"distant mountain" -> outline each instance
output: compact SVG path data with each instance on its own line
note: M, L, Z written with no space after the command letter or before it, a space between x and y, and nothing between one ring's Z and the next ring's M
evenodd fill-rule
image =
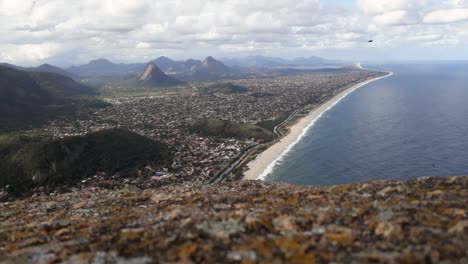
M185 64L185 65L189 72L192 68L192 67L202 62L203 61L191 59L187 59L189 60L186 60L184 64Z
M183 82L167 75L154 63L150 62L147 66L142 75L140 76L139 81L140 84L145 86L158 87L170 86L179 85L183 84Z
M311 56L313 57L306 58L302 57L296 58L290 62L294 63L293 64L303 65L316 64L320 64L327 61L319 57Z
M187 68L184 61L176 61L171 59L164 56L162 56L152 61L154 63L163 71L166 72L183 72L187 71Z
M231 67L239 66L245 68L268 68L275 67L298 66L313 66L331 64L339 64L339 61L329 60L314 56L306 58L297 58L290 60L276 57L256 56L249 56L242 58L223 58L222 61L227 65Z
M72 98L79 96L96 94L93 90L65 76L53 73L31 72L23 71L8 67L0 66L0 114L0 131L19 128L28 125L34 124L44 120L49 117L56 116L71 109L67 108L78 101Z
M0 67L7 67L12 68L17 70L28 71L28 68L27 67L23 67L7 63L0 63Z
M126 64L122 63L118 64L112 62L106 59L98 59L91 61L87 64L79 66L74 66L67 69L71 73L88 78L105 78L110 79L118 77L124 77L126 78L143 72L147 68L147 63L138 63ZM201 75L219 74L231 72L231 69L221 62L209 57L203 61L191 59L184 61L177 61L164 56L162 56L150 62L154 64L162 71L166 73L173 73L192 76L195 75Z
M67 71L61 68L48 64L43 64L37 67L30 71L44 72L47 73L54 73L66 76L73 79L77 79L81 78L77 75Z
M220 61L217 60L210 56L203 61L195 65L191 68L192 73L200 72L204 72L214 74L218 74L227 73L231 72L231 69L225 65L225 64Z
M163 71L167 73L167 72L178 73L185 73L190 72L191 68L197 64L201 63L201 61L199 60L190 59L185 61L176 61L164 56L162 56L152 61L154 63Z
M233 70L220 61L217 60L210 56L203 61L199 62L193 66L192 66L189 74L191 80L196 80L201 81L218 79L222 77L233 73Z
M106 59L97 59L89 62L87 66L88 66L89 69L96 70L106 70L110 71L114 70L118 68L118 65L113 63Z
M92 89L77 82L68 77L59 74L44 72L29 72L15 69L8 67L0 66L0 94L2 94L1 100L13 101L16 99L20 99L24 102L28 102L28 98L41 101L49 101L53 99L62 99L63 97L67 97L81 95L91 95L96 93Z
M254 62L252 63L256 66L272 66L283 65L288 63L288 61L284 59L276 57L254 56L249 56L251 57L247 57L247 61Z
M223 59L223 63L224 62L231 67L235 66L246 67L272 67L280 65L284 65L288 63L288 61L284 59L280 58L273 57L257 56L247 56L249 57L240 58L236 58L228 59L230 58Z
M54 73L66 76L75 80L80 78L79 76L63 69L49 64L43 64L37 67L23 67L10 64L6 63L0 63L0 66L10 67L11 68L24 71L33 72L37 72Z
M124 63L116 64L106 59L98 59L91 61L87 64L79 66L73 66L67 69L69 71L75 74L86 77L90 77L97 76L114 74L115 75L120 75L132 73L137 73L143 71L145 68L146 64L142 63L122 64Z

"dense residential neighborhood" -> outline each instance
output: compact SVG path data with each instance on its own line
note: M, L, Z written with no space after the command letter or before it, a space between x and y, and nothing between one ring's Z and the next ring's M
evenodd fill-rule
M213 84L200 82L194 83L190 89L177 89L170 92L145 95L117 95L105 99L111 106L92 113L79 113L77 117L55 120L40 130L51 134L58 138L79 135L110 128L125 128L155 140L161 141L172 147L173 161L165 168L153 168L142 173L147 176L145 184L149 186L159 185L163 182L194 180L207 181L226 167L245 150L257 142L257 138L215 137L193 133L189 128L197 121L203 119L218 119L240 124L256 124L262 121L284 119L298 109L304 107L311 109L352 85L384 74L379 72L353 68L347 68L336 71L320 71L267 78L251 78L230 81L237 86L247 88L245 92L235 92L222 90L207 93L205 87ZM142 183L142 179L138 178L134 184ZM155 176L155 172L163 171L168 171Z

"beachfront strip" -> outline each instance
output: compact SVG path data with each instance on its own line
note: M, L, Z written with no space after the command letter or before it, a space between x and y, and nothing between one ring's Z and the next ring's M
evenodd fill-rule
M40 130L58 137L79 135L110 128L125 128L172 146L174 157L171 164L160 166L148 166L134 174L140 176L123 179L127 182L140 187L157 187L167 183L187 181L208 181L229 165L247 149L256 143L256 139L221 138L200 135L190 132L190 127L198 120L205 118L228 120L235 123L248 123L253 124L267 120L275 120L288 117L296 110L305 106L316 107L352 86L367 80L386 75L387 73L354 68L345 68L338 71L319 71L293 75L235 80L230 82L249 88L247 93L205 93L199 88L207 84L199 83L191 84L192 89L183 89L164 94L140 96L119 96L107 99L111 106L92 113L80 113L72 118L56 120Z
M248 180L264 179L272 172L276 165L295 146L307 132L324 113L329 110L349 94L371 82L388 77L392 76L394 72L387 72L386 75L376 77L354 85L342 91L318 106L314 107L307 107L304 109L299 109L296 114L291 115L290 118L293 118L302 113L302 117L296 122L288 122L288 120L276 127L275 126L275 131L279 128L287 130L287 133L282 136L270 144L268 148L253 159L249 159L249 157L239 162L240 166L245 165L246 169L243 173L243 179Z

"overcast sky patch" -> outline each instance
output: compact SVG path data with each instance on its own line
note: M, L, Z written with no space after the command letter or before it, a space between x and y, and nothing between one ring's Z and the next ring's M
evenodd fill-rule
M464 0L336 0L330 1L308 0L260 0L256 1L240 0L162 0L158 1L146 0L80 0L0 0L0 61L24 65L36 65L47 62L61 66L78 65L93 59L104 57L117 62L145 62L163 55L178 59L203 58L209 55L217 57L233 57L251 55L261 55L283 57L323 56L334 59L355 60L382 60L400 57L404 54L410 54L407 59L468 59L466 49L468 37L466 33L468 26L468 3ZM372 45L367 43L367 39L375 39Z

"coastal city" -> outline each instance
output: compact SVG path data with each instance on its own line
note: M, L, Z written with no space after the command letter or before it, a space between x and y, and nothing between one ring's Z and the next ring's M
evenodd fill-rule
M0 50L0 264L33 263L103 264L200 263L252 264L349 263L468 263L468 101L468 0L301 0L279 1L218 0L202 1L171 0L91 1L54 0L0 0L1 33Z
M231 81L233 84L247 88L247 92L237 93L222 92L205 94L202 88L208 84L198 82L189 89L177 89L168 93L141 96L133 95L113 96L105 99L111 106L92 113L80 113L78 118L68 118L55 120L40 130L59 138L80 135L111 128L125 128L144 136L163 142L172 147L173 160L171 164L149 166L139 173L130 183L143 188L160 186L166 183L189 181L208 181L223 170L248 148L258 143L258 139L226 138L202 135L193 132L189 129L196 121L209 118L229 121L233 123L255 124L262 121L273 120L289 116L296 110L307 106L312 109L349 87L369 79L384 75L385 73L349 67L342 70L333 72L321 71L267 78L252 78ZM98 179L120 180L120 178L109 175Z

